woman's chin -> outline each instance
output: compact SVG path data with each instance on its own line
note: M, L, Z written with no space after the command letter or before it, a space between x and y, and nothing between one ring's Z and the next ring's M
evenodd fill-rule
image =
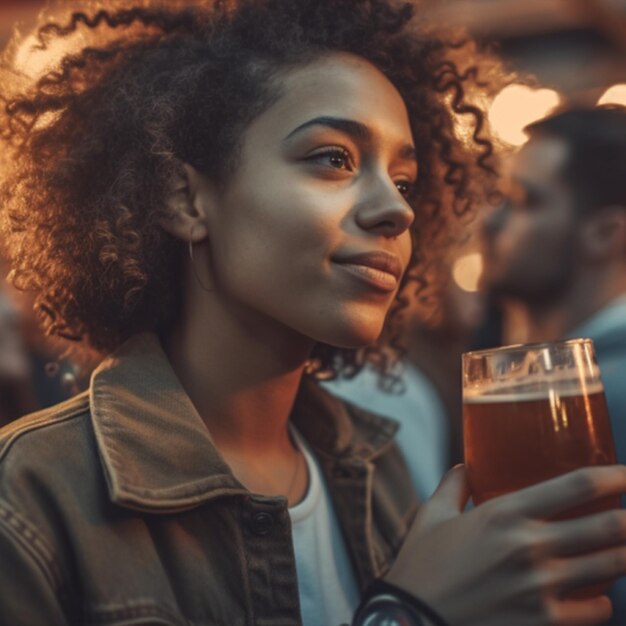
M373 344L381 334L383 326L379 323L373 324L349 325L341 329L337 329L331 333L326 333L326 338L319 341L338 348L351 349L358 349Z

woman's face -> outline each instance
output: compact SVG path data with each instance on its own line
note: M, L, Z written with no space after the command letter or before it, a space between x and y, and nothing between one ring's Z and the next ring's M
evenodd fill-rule
M411 244L408 229L415 217L405 197L417 178L417 163L407 112L401 96L383 74L362 58L339 53L286 73L281 81L282 96L246 128L235 172L217 195L216 209L208 213L207 221L211 253L211 270L219 294L241 314L270 320L315 341L343 347L356 347L373 342L382 330L384 319L410 258Z

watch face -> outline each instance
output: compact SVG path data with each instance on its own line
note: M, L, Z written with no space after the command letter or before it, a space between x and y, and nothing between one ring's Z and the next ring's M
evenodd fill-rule
M407 606L398 599L394 597L385 596L385 598L376 598L366 605L357 623L357 626L424 626L423 622L412 607Z

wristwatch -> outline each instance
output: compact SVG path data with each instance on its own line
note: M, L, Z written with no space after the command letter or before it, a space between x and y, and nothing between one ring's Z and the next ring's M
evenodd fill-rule
M417 611L412 606L408 605L396 596L390 593L371 596L365 603L356 614L353 621L352 626L425 626L425 623Z
M354 616L351 626L450 626L447 622L431 607L421 599L390 583L381 579L376 579L369 586Z

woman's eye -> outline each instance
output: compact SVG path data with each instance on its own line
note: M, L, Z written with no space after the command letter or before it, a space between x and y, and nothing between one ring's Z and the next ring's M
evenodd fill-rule
M323 162L334 169L340 170L353 171L355 168L354 162L350 154L346 149L340 148L334 148L316 154L311 157L315 160Z
M404 180L400 180L395 183L398 190L402 196L407 197L410 195L413 190L414 186L412 182Z

